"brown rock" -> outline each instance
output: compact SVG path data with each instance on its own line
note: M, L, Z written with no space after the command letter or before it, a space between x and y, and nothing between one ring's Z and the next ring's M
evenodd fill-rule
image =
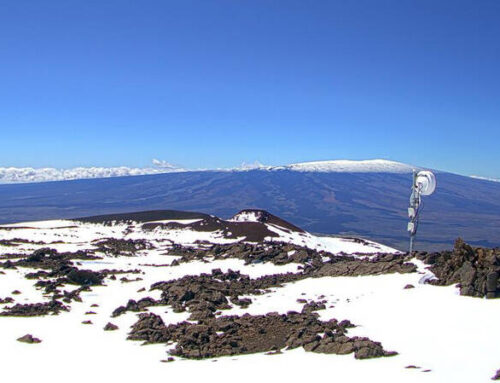
M104 330L105 331L114 331L118 329L119 327L116 325L110 322L109 322L105 325Z
M35 337L34 338L31 334L27 334L22 337L18 338L17 341L25 343L32 344L41 343L41 340Z

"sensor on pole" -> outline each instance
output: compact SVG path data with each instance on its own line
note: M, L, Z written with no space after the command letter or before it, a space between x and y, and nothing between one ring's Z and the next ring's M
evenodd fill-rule
M422 171L418 172L414 169L413 174L412 192L410 198L410 204L408 211L409 222L407 228L410 235L410 240L409 253L412 254L414 245L414 240L418 229L419 219L419 215L421 211L422 203L421 196L431 195L435 191L436 185L436 179L434 174L429 171Z

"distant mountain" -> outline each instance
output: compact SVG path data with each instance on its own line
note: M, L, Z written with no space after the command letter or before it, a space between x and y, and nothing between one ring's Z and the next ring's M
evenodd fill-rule
M38 168L26 167L22 168L10 167L0 167L0 184L11 183L25 183L58 181L82 179L107 178L144 175L168 173L173 172L210 171L210 169L200 169L194 170L179 168L165 161L154 159L152 161L154 166L147 168L132 168L124 166L118 167L79 167L68 169L44 168ZM323 161L300 163L282 166L266 166L257 162L253 164L244 164L238 168L220 169L211 169L219 171L244 171L260 169L261 170L285 170L331 172L364 172L368 171L391 172L405 172L412 168L408 165L388 160L370 160L362 161L337 160L333 161Z
M306 163L279 167L259 167L248 169L208 171L190 171L140 176L39 183L0 185L0 223L58 218L72 218L92 215L136 211L168 209L202 211L228 219L241 209L253 208L264 209L310 232L333 234L357 235L401 249L407 247L406 214L410 191L412 166L384 160L367 161L333 161ZM435 194L426 198L416 249L438 249L451 247L454 239L460 235L472 244L487 246L500 246L500 183L437 171L438 187Z

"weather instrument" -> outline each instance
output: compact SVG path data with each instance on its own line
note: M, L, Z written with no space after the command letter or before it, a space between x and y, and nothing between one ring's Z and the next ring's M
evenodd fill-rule
M410 235L410 240L409 253L412 254L414 245L414 240L418 229L419 221L419 216L423 208L422 196L426 196L430 195L435 191L436 185L436 177L431 171L419 171L413 170L413 179L412 192L410 198L410 205L408 209L409 222L407 229Z

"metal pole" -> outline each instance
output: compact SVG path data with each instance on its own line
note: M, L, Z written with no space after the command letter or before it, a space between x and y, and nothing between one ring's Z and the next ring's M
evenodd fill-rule
M418 188L416 183L417 177L417 172L414 168L413 173L412 193L410 199L410 207L413 208L414 214L410 219L410 223L413 225L410 234L409 254L411 255L413 253L414 243L414 238L416 233L417 227L418 217L419 197L418 192L419 194Z

